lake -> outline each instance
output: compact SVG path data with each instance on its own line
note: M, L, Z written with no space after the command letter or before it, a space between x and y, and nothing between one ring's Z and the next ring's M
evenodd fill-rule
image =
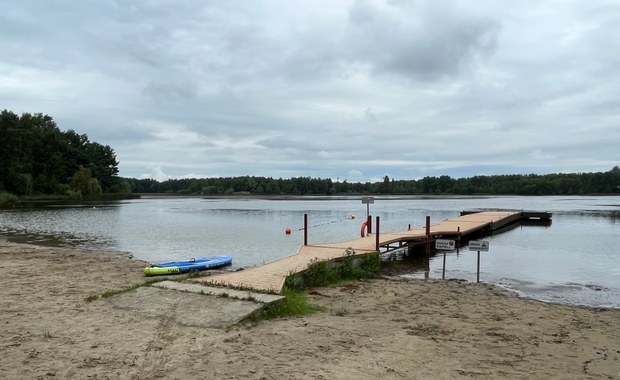
M306 197L287 199L168 197L146 197L142 199L76 206L48 204L30 208L0 211L0 236L16 241L59 246L76 245L88 248L130 251L135 258L152 262L184 259L226 253L233 255L235 268L253 266L294 254L303 242L303 214L309 214L309 243L331 242L356 238L366 217L366 207L358 197ZM594 306L620 307L620 196L570 196L526 197L513 196L379 197L370 206L370 215L381 217L381 231L404 231L409 226L422 227L428 214L432 223L459 216L461 210L492 209L549 211L553 213L553 223L548 226L522 225L486 238L490 243L490 251L481 253L481 281L501 285L525 296L547 301ZM465 247L458 252L448 252L446 277L476 281L476 254ZM397 255L384 264L389 270L407 277L423 277L425 269L419 261ZM428 270L430 278L442 278L442 256L436 255L430 261ZM284 234L287 227L293 231L291 235Z

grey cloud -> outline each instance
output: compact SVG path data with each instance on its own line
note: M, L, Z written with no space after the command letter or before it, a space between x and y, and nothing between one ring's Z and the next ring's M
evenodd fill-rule
M490 19L467 12L459 12L454 1L437 1L424 3L392 4L379 7L373 3L363 0L356 0L350 11L351 29L347 42L356 48L354 59L371 64L375 73L390 73L407 76L414 79L431 80L447 75L454 75L478 58L490 55L494 52L497 42L497 36L500 30L498 23Z
M614 1L566 3L562 8L545 1L526 0L509 5L492 0L468 1L365 1L293 2L131 1L82 2L26 0L14 3L0 18L0 99L5 107L16 112L42 112L51 114L61 127L74 129L116 149L123 176L137 176L147 172L178 177L187 174L346 177L349 171L361 181L372 178L464 173L553 171L571 167L575 170L606 170L618 164L614 148L620 141L617 133L620 81L617 77L620 9Z
M188 80L176 81L163 79L161 80L151 80L143 90L143 95L159 100L167 101L173 98L179 98L183 100L189 100L195 98L198 90L196 84Z

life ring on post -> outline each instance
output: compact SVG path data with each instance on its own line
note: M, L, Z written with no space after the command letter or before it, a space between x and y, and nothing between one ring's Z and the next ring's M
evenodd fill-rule
M368 222L367 220L362 223L360 233L362 238L366 236L366 233L365 233L367 229Z

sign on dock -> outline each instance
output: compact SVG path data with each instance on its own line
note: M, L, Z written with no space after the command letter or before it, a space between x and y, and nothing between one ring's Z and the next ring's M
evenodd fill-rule
M362 204L373 204L374 202L374 197L362 197Z
M454 250L456 249L456 245L454 240L438 239L437 239L435 243L435 248L439 250Z
M480 241L474 240L469 242L469 250L472 251L489 251L489 242L484 240L485 241Z

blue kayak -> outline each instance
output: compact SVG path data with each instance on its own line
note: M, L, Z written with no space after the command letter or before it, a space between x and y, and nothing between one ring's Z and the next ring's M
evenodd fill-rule
M227 265L232 262L232 257L228 255L221 255L219 256L212 256L200 258L193 258L189 260L183 261L179 261L165 262L151 265L154 266L161 267L182 266L195 265L209 263L224 263L215 265L222 266Z
M185 261L166 262L153 265L144 269L144 273L147 275L157 275L180 274L195 271L200 271L218 268L232 264L232 257L227 255L222 255L220 256L215 256L193 259Z

